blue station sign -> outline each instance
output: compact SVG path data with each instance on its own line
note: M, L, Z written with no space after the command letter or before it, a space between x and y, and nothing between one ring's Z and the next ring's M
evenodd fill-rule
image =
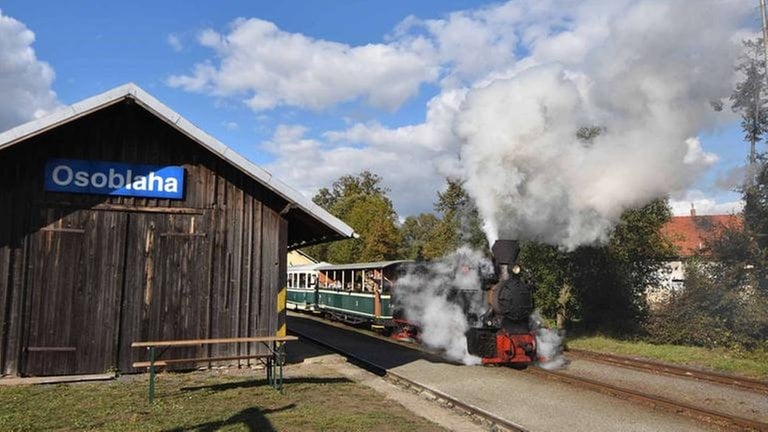
M46 191L74 193L173 199L182 199L184 191L184 168L179 166L162 166L129 164L114 162L59 159L53 159L46 162L44 187Z

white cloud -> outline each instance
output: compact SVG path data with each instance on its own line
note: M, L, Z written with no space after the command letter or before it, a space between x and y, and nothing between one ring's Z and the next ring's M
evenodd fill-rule
M203 91L216 95L244 98L246 104L256 112L281 106L291 106L319 110L340 103L362 98L371 105L393 110L417 93L421 84L434 81L438 75L438 69L432 60L415 51L418 40L407 45L393 44L372 44L357 46L312 38L301 34L282 31L274 23L254 18L236 20L227 34L221 34L211 29L204 30L198 37L200 44L215 51L219 61L196 64L190 75L171 76L168 80L169 85L191 91Z
M544 175L539 185L563 185L559 192L541 189L539 202L549 209L529 210L529 217L547 222L532 231L564 234L571 246L585 239L600 239L623 209L657 196L688 189L700 173L716 162L717 156L704 150L696 136L734 118L728 113L714 113L708 101L728 96L736 77L732 68L740 37L753 31L740 26L751 9L745 0L728 1L703 0L695 10L682 3L653 0L520 0L462 11L431 19L406 17L382 43L356 46L281 31L274 23L255 19L235 21L229 31L222 33L209 29L199 34L198 43L213 50L217 57L197 64L189 74L169 78L169 84L188 90L242 100L255 111L287 106L321 110L342 102L357 101L394 110L417 93L422 83L441 83L437 94L427 103L424 121L392 128L376 121L353 122L345 130L311 130L298 125L281 125L264 147L276 155L271 170L310 195L340 176L367 169L382 175L401 215L430 210L446 174L471 176L477 148L465 145L481 135L491 150L473 169L508 190L517 186L509 178L510 171L538 166ZM608 128L589 150L580 150L572 138L576 127L597 124ZM579 221L564 219L552 230L549 210L571 212ZM488 117L473 127L470 113L480 99ZM481 201L488 184L475 182L471 192ZM520 223L519 214L503 214L510 222ZM546 164L535 165L547 154L553 155ZM494 171L493 162L502 162L503 167ZM546 239L562 243L564 237Z
M331 141L338 142L364 143L379 148L387 148L397 151L407 152L417 148L422 148L434 151L444 151L457 150L458 142L452 130L454 120L466 93L465 89L444 91L427 103L426 119L424 123L396 128L388 128L376 122L366 124L358 123L343 131L332 131L325 133L325 137Z
M690 214L692 204L695 209L697 215L712 215L733 214L741 212L744 206L744 202L740 199L733 199L733 194L710 195L698 190L695 189L685 192L682 197L669 199L673 214L677 216L686 216Z
M176 52L181 52L184 48L182 43L181 40L180 36L174 33L172 33L167 36L167 40L166 40L169 46Z
M59 105L55 94L50 88L55 75L53 69L45 62L38 60L32 45L35 40L35 34L19 21L4 14L0 10L0 94L3 98L0 102L0 131L4 130L33 119L41 117Z
M342 138L337 136L332 140L318 140L305 137L309 131L301 125L279 125L270 141L261 144L264 149L275 154L277 160L265 167L308 196L313 196L320 187L328 186L340 176L359 173L365 169L382 176L385 186L391 189L395 204L399 213L408 215L431 209L436 191L440 189L444 180L436 174L432 164L434 160L443 157L443 152L418 145L406 146L401 141L382 139L379 145L360 147L350 143L334 141ZM376 133L369 131L360 129L360 133Z

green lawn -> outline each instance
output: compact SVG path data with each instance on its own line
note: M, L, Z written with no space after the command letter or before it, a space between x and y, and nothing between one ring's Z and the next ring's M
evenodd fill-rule
M155 405L148 405L146 376L125 378L117 381L59 385L12 387L0 387L0 431L78 430L137 431L180 431L184 430L207 431L221 430L270 431L440 431L440 427L406 410L401 406L368 388L341 377L304 377L287 379L283 395L270 388L260 374L256 373L258 379L242 374L234 376L213 371L187 373L168 373L159 375Z
M701 367L722 372L732 373L761 378L768 378L768 352L764 351L746 352L737 352L726 349L710 349L695 347L672 345L656 345L643 342L624 341L598 336L580 337L567 340L567 346L571 348L589 350L629 356L636 356L679 364Z

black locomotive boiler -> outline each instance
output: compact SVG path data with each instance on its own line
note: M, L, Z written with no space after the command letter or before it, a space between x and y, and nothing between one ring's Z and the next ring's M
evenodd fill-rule
M514 240L497 240L492 248L494 267L494 276L483 283L483 289L485 293L488 307L487 311L479 317L476 326L469 329L466 334L468 353L482 358L483 364L500 364L525 365L533 363L536 358L536 341L531 328L530 317L534 309L533 293L534 287L523 279L521 267L517 260L520 250L519 243Z

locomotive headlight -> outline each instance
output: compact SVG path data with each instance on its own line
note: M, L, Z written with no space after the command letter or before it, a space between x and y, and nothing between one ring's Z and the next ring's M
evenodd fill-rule
M520 273L522 269L521 268L519 265L515 264L511 269L511 272L516 275Z

